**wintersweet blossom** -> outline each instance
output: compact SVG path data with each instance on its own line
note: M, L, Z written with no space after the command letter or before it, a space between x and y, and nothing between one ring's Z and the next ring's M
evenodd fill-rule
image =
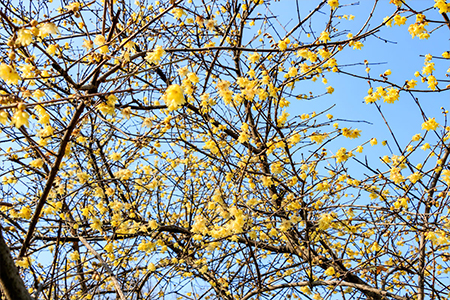
M94 40L94 44L98 46L102 46L99 49L100 52L104 54L109 52L108 46L104 44L106 44L106 40L104 36L102 35L97 35Z
M184 16L187 15L185 11L183 9L179 8L174 8L172 11L172 12L174 15L175 19L179 19Z
M23 125L29 127L29 114L26 112L22 110L17 110L14 114L11 120L11 124L15 126L16 128L20 128Z
M248 58L248 59L251 63L255 63L259 60L261 55L256 52L253 52L255 53L249 55Z
M162 46L158 45L157 45L153 51L146 54L148 55L145 56L145 60L150 63L155 63L156 65L160 61L162 56L166 53Z
M210 31L212 31L215 27L217 23L217 21L213 19L210 19L208 20L204 23L206 28Z
M435 0L435 2L434 7L439 9L439 13L441 14L445 13L450 12L450 3L448 3L444 0Z
M1 112L0 110L0 123L4 125L6 125L6 124L8 120L8 113L6 111L2 110Z
M41 158L37 158L39 159L36 159L30 162L30 166L34 167L35 168L41 168L44 164L43 160Z
M405 16L395 15L394 18L394 25L399 25L397 26L404 25L406 23L407 19Z
M181 86L177 84L171 84L167 89L165 93L162 98L170 111L176 110L177 109L185 103L186 103L183 90Z
M328 0L327 2L329 6L333 9L334 9L338 8L339 4L339 1L337 0Z
M86 50L88 50L92 49L93 45L93 41L84 39L83 42L82 47L86 48Z
M353 129L343 128L341 131L341 132L343 136L351 139L358 138L361 134L361 130L357 129Z
M316 142L318 144L322 144L324 140L328 137L328 134L324 133L326 134L315 134L309 137L309 138L311 141L312 142Z
M362 42L358 41L353 44L353 49L358 50L362 50L360 49L364 46Z
M425 65L422 70L422 74L425 75L431 74L435 69L435 67L434 69L435 64L430 62L426 62Z
M332 94L334 92L334 88L332 86L328 86L326 89L328 94Z
M326 42L331 40L329 36L329 33L325 31L324 31L322 32L321 33L319 39L321 41L322 41L326 43Z
M79 260L80 258L79 252L77 251L73 251L75 252L70 253L69 258L70 260L75 261Z
M55 54L57 50L57 46L55 44L50 44L47 48L46 50L50 55L54 55Z
M436 130L439 126L439 125L435 120L435 118L430 118L432 119L429 119L425 122L422 125L422 129L429 130Z
M30 45L33 41L33 37L32 32L28 29L19 29L17 33L16 44L20 46L26 46Z
M328 276L333 276L335 273L335 269L332 267L330 267L323 273Z
M4 63L1 63L0 66L0 78L4 80L7 84L17 84L20 78L20 77L15 69L8 65Z
M290 43L290 39L288 38L281 40L278 42L278 47L281 51L285 51L286 50L289 43Z
M70 11L73 11L74 13L79 11L80 7L80 3L78 2L74 2L70 4L65 6L66 9Z
M59 33L58 27L53 23L49 22L48 23L42 24L39 28L39 37L44 38L51 34L55 34Z
M407 89L412 89L417 85L417 81L412 79L412 80L407 81L406 84Z

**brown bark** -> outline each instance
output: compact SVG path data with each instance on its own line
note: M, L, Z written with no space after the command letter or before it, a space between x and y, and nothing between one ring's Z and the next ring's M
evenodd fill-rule
M0 284L3 292L8 300L31 300L31 298L15 264L10 252L9 248L4 241L1 229L0 230Z

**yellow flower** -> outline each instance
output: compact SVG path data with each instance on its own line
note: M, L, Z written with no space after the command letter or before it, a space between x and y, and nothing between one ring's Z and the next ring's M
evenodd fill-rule
M435 64L430 62L426 62L425 65L422 70L422 74L425 75L431 74L435 69L434 66Z
M0 111L0 123L2 123L3 125L7 125L6 124L8 120L8 113L5 111Z
M317 143L317 144L321 144L325 138L326 139L328 136L328 134L317 134L313 135L309 137L311 141L313 141Z
M47 48L46 50L50 55L54 55L56 53L57 47L55 44L50 44Z
M28 119L29 117L28 113L25 112L21 110L17 110L15 114L13 116L11 120L11 124L14 125L15 125L16 128L20 128L23 125L29 127L29 123Z
M84 172L78 172L80 173L76 173L76 177L77 176L80 183L83 184L87 182L90 177L90 175Z
M332 86L328 86L326 89L328 94L332 94L334 92L334 88Z
M328 276L333 276L335 273L335 271L333 267L330 267L323 273Z
M147 265L149 266L147 267L150 272L154 272L156 269L155 265L153 265L155 264L151 262Z
M121 155L122 157L121 153L117 152L113 152L113 153L109 155L109 158L114 161L120 161L121 159Z
M32 212L31 208L27 206L23 206L19 212L19 217L26 219L30 219L32 214Z
M329 228L332 222L333 218L331 214L323 214L319 220L318 224L319 226L319 230L325 230Z
M337 163L344 162L348 160L352 155L351 151L349 152L347 152L345 148L342 147L337 151L335 156Z
M190 83L194 83L194 84L199 82L199 78L198 77L195 73L191 72L192 73L187 74L187 78L192 82Z
M93 229L96 230L101 231L102 227L103 224L102 224L101 220L97 219L99 218L94 217L93 219L93 223L89 226Z
M278 48L283 51L285 51L286 50L288 45L290 42L291 41L287 38L283 40L280 40L278 43Z
M329 6L333 9L339 8L338 7L339 5L339 1L337 0L328 0L328 2L327 2Z
M35 168L40 168L42 167L44 163L42 159L41 158L37 158L39 159L36 159L30 162L30 165Z
M24 257L21 259L16 261L16 265L23 268L29 268L31 264L32 261L31 260L29 257Z
M450 59L450 52L449 51L445 51L447 52L442 53L442 57L448 59Z
M281 162L278 162L274 163L270 166L271 170L272 173L276 174L280 174L283 170L283 166Z
M177 109L186 102L184 95L183 90L181 86L177 84L173 84L168 87L164 95L163 94L163 99L169 110L172 111Z
M412 79L412 80L407 81L406 86L407 89L412 89L417 85L417 81Z
M394 18L394 25L399 25L397 26L404 25L406 23L407 19L406 17L398 15L395 15Z
M0 66L0 78L4 80L8 84L17 84L20 78L20 77L16 71L15 69L4 63L1 63Z
M426 150L430 149L431 147L429 143L426 143L420 148L425 151Z
M174 8L172 11L173 14L176 19L180 19L182 16L187 15L185 11L183 9L179 8Z
M131 108L129 107L125 107L127 108L122 109L121 113L122 113L124 119L130 119L131 113Z
M21 74L23 78L29 78L34 77L34 73L35 67L31 64L23 64L19 66L19 68L22 73L23 74Z
M132 53L136 52L136 47L135 49L136 43L133 41L129 40L124 46L124 48L131 52Z
M358 138L360 135L361 130L357 129L353 129L353 130L347 128L343 128L341 131L341 132L344 137L351 138L351 139Z
M104 248L105 251L109 253L112 253L113 251L113 245L112 243L108 243Z
M78 2L74 2L70 4L65 6L66 9L70 11L77 12L79 11L80 7L80 3Z
M440 14L448 12L450 12L450 4L446 3L446 1L444 0L435 0L435 2L434 7L438 8Z
M385 25L389 27L393 26L392 25L392 20L393 22L392 18L390 19L389 17L385 17L383 20L384 23L385 21Z
M75 261L79 260L80 258L79 252L77 251L73 251L75 252L70 253L69 258L70 260Z
M425 122L422 125L422 129L429 130L436 130L439 126L439 125L435 120L435 118L430 118L432 119L429 119Z
M104 36L102 35L97 35L94 40L94 44L98 46L101 46L105 44L106 42L106 40Z
M255 53L249 55L248 58L248 59L251 63L255 63L259 60L261 55L256 52L253 52Z
M354 43L353 48L353 49L360 50L362 50L360 49L364 46L362 42L358 41Z
M108 46L104 44L106 44L106 40L104 36L102 35L97 35L94 40L94 44L98 46L102 46L99 49L100 52L104 54L109 52Z
M194 224L192 226L191 231L194 233L198 233L207 234L208 232L207 224L206 221L207 221L203 216L197 215L194 220Z
M298 71L296 67L290 67L288 73L289 77L295 77L298 73Z
M27 46L31 44L33 40L33 36L31 31L27 29L20 29L17 33L17 35L16 44L22 46Z
M87 40L85 39L84 38L82 47L86 48L86 50L88 50L92 49L93 45L93 42L91 40Z
M433 75L429 75L427 79L428 87L429 88L432 90L435 90L437 86L438 83L436 79Z
M331 40L329 36L329 33L325 31L323 31L320 35L319 40L325 42L326 44L326 42Z
M392 0L388 3L393 4L397 5L395 6L401 7L402 3L402 0Z
M217 21L213 19L210 19L205 22L205 27L210 31L212 31L216 25L217 23Z
M150 63L155 63L155 64L159 63L159 62L161 58L165 53L165 50L159 45L157 45L153 51L148 53L147 54L145 58L146 61ZM187 72L187 69L186 70Z
M390 173L390 179L394 181L397 185L398 184L404 181L404 177L403 177L399 168L393 167L395 168L391 168Z
M321 295L319 293L315 293L317 294L314 294L313 299L316 300L322 300L323 299Z
M409 180L413 183L415 183L422 178L422 175L418 172L416 172L414 173L409 176L408 177Z
M54 23L49 22L44 24L39 27L39 37L44 38L48 36L50 34L54 34L59 33L59 31L57 27Z

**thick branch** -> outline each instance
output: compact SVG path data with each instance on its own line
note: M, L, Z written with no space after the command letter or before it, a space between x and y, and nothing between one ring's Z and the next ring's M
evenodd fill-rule
M2 232L0 228L0 265L1 263L0 272L0 282L2 290L8 300L32 300L26 288L22 279L19 274L18 270L11 255L10 251L3 238Z

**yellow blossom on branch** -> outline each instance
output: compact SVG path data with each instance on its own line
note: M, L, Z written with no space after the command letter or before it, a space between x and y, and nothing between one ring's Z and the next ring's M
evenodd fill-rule
M261 55L256 52L253 52L255 53L249 55L248 58L248 59L251 63L255 63L259 60Z
M145 60L150 63L153 63L158 64L161 59L161 57L165 54L165 50L159 45L158 44L152 52L148 52L146 56L145 55Z
M325 43L332 40L330 38L329 36L329 33L325 31L323 31L320 35L319 40Z
M333 9L334 9L338 8L339 4L339 1L337 0L328 0L327 2L329 6Z
M425 122L422 125L422 129L424 129L428 131L431 130L436 130L439 126L439 125L435 120L435 118L430 118L432 119L429 119Z
M186 103L183 90L181 86L177 84L171 84L167 89L165 93L162 98L170 111L176 110L184 104Z

